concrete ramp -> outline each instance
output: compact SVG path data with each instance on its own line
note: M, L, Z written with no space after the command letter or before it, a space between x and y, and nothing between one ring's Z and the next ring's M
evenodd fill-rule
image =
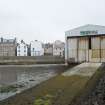
M101 65L103 63L83 63L81 64L76 66L70 69L66 72L65 72L61 75L66 76L79 75L83 76L87 76L91 77Z

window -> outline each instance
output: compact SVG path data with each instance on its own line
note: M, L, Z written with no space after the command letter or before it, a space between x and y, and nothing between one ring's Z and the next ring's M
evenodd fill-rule
M33 50L34 52L34 47Z
M89 37L89 44L88 42L89 46L88 44L90 50L91 48L91 37Z

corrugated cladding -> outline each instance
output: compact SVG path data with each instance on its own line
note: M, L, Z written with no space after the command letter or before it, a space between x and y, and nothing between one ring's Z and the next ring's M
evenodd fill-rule
M78 55L78 62L82 62L87 60L86 55L87 57L88 51L88 39L86 38L79 38L78 41L79 39L78 44L79 42Z
M105 26L95 25L87 24L89 25L85 25L71 30L66 31L65 33L66 37L71 36L79 36L92 35L96 34L97 35L105 34ZM83 33L84 33L84 34L83 35Z
M77 39L75 38L71 39L68 39L67 43L68 43L67 49L68 57L68 59L69 57L71 61L75 61L76 63L77 59ZM72 45L72 46L71 47L71 45Z

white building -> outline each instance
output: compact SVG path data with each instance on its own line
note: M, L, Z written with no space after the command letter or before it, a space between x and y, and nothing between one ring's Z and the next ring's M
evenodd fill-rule
M53 56L59 56L64 57L64 54L65 46L64 42L59 41L61 40L56 40L53 44Z
M30 45L30 48L31 56L40 56L44 55L44 49L42 43L40 41L34 40L36 41L32 41Z
M26 43L25 45L25 43L22 39L21 43L18 43L17 48L17 56L27 56L28 54L28 48Z
M94 25L88 24L89 25L82 26L65 32L66 38L66 45L65 54L65 58L68 63L75 62L79 63L82 62L105 62L105 26Z

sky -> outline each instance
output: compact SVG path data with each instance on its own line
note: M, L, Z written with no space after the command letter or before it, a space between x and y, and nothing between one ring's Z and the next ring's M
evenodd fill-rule
M49 42L53 42L56 40L66 41L65 40L65 31L75 28L82 25L88 24L92 24L101 25L105 26L105 0L0 0L0 37L17 37L17 40L23 40L28 43L31 41L35 40L39 40L45 43Z

